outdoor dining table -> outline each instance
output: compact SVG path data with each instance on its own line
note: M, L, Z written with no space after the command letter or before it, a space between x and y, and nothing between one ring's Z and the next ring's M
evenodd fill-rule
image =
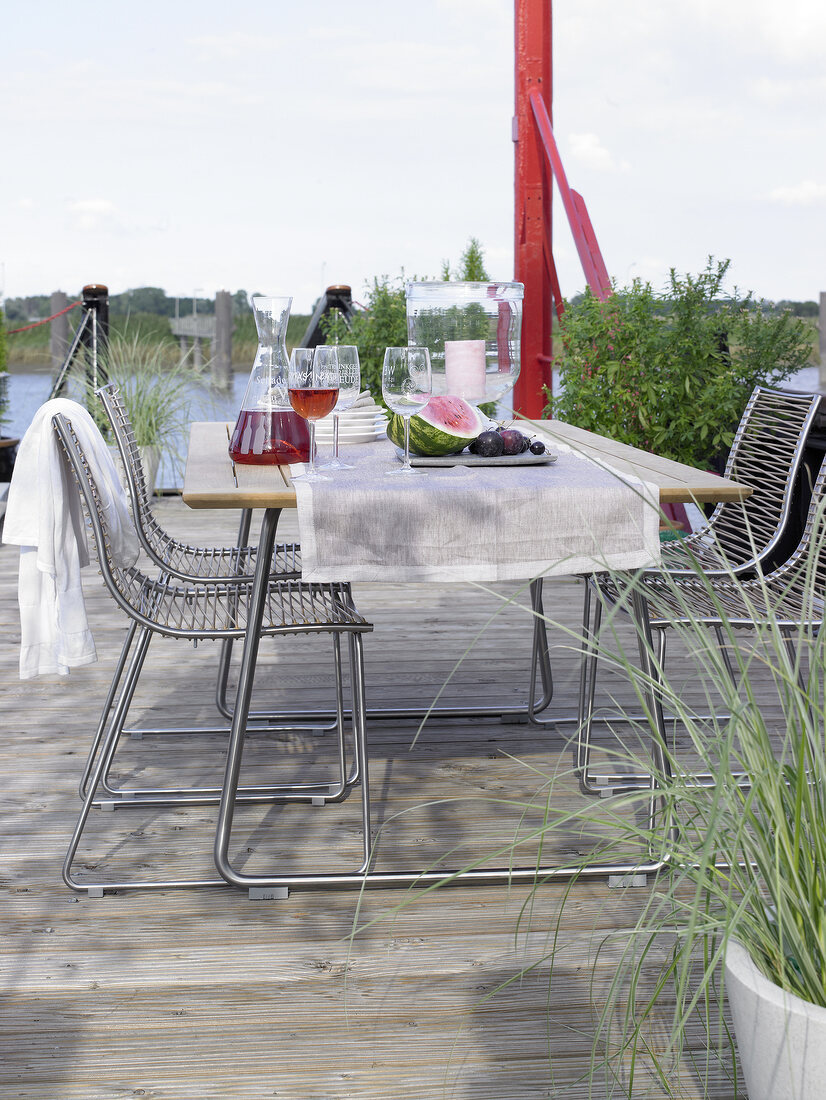
M290 466L233 464L228 457L225 422L192 424L182 497L187 506L198 509L263 510L256 562L215 840L215 865L225 881L258 897L285 897L290 888L351 888L423 885L438 881L489 884L567 878L574 872L569 867L478 867L459 871L362 868L352 872L245 874L231 865L229 845L251 698L271 556L281 509L298 507L298 497L310 488L292 480ZM744 499L752 492L751 487L617 442L556 420L530 425L537 435L545 439L549 449L587 460L586 467L620 482L627 479L658 499L647 503L705 503ZM537 562L524 565L507 561L487 576L484 562L471 564L471 579L523 579L530 582ZM636 876L661 871L661 863L630 860L626 863L587 868L587 877ZM348 491L321 499L333 500L343 515L353 508L356 532L366 517L358 515L358 507L376 510L376 495L361 502L351 477ZM349 542L342 569L355 568L354 576L342 575L333 579L382 579L382 561L364 564L360 573ZM640 660L647 661L645 639L651 640L644 597L634 594L632 610L641 634ZM594 571L598 565L585 566L574 554L570 562L545 563L544 573L560 575ZM397 454L386 439L371 449L372 462L395 463ZM464 579L461 568L454 577L448 560L431 575L441 579ZM419 579L419 573L393 567L386 580ZM502 490L502 510L508 507L513 495ZM318 563L310 560L310 580L332 579L312 574ZM336 493L337 475L332 475L326 491ZM367 759L363 760L363 784L368 784ZM487 494L495 510L498 494L493 490ZM368 808L364 820L366 844L369 825ZM301 531L302 554L305 558L305 531ZM426 486L425 475L410 480ZM639 564L647 564L631 555L627 560ZM408 480L403 477L387 479L387 483ZM660 706L653 694L648 704ZM553 465L539 468L550 472L553 477Z

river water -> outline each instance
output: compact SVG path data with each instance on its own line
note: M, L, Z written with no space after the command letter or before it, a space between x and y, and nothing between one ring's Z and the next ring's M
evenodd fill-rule
M37 409L49 397L53 376L48 370L34 370L30 367L11 365L6 378L7 409L0 427L0 435L20 438L28 427ZM233 388L231 394L217 393L206 384L194 384L191 394L190 420L224 420L234 423L241 405L249 375L246 371L233 373ZM185 456L188 432L183 432L170 452L163 455L157 477L157 488L162 489L180 488L183 481L183 461ZM64 396L77 397L67 390Z

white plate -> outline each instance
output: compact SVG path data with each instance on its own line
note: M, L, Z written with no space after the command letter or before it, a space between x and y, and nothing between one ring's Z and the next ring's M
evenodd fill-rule
M369 430L362 432L356 432L345 435L340 433L339 438L339 442L340 446L372 442L376 441L379 437L374 430ZM329 445L333 445L333 437L331 433L330 435L316 433L316 442L320 444Z
M346 425L373 425L378 418L384 423L387 418L373 410L368 410L364 412L346 412L339 415L339 423L342 428ZM330 414L318 421L318 423L332 426L333 422L333 414Z

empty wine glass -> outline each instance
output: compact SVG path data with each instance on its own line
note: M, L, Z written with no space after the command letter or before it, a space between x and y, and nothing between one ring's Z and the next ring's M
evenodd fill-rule
M382 393L385 402L390 409L404 418L404 465L387 473L410 475L424 472L411 466L409 454L409 440L410 418L430 400L432 385L431 365L428 348L412 346L408 347L387 347L384 358L382 377Z
M352 465L339 459L339 413L352 407L359 396L361 381L359 355L357 346L336 345L334 350L336 351L339 371L339 391L333 415L333 458L322 466L322 470L332 470L353 469Z
M288 376L288 393L291 406L297 414L308 421L310 426L310 451L307 471L302 476L307 480L328 480L316 467L315 426L316 421L331 412L337 400L339 384L338 361L334 348L295 348L291 355Z

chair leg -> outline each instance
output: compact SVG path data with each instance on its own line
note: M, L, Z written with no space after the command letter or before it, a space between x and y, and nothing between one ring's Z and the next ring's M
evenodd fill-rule
M220 801L221 787L115 787L110 784L109 775L121 733L130 708L152 636L147 631L148 637L141 636L140 652L136 654L122 687L118 705L120 717L120 733L109 747L107 764L101 774L97 785L105 794L95 799L95 805L110 808L116 805L131 805L139 803L147 805L199 805L216 804ZM337 704L339 715L338 775L327 782L245 786L239 788L238 800L242 802L283 801L310 801L315 805L341 800L354 781L344 776L346 768L343 717L343 698L339 686ZM213 730L199 730L196 726L182 730L165 732L214 732L228 735L230 731L226 727ZM333 653L340 683L340 648ZM247 727L256 733L261 732L262 726Z
M138 626L137 620L131 620L101 714L99 722L82 774L79 784L79 795L82 801L87 797L89 779L92 771L97 752L104 735L115 700L120 682Z
M548 647L547 632L543 601L543 578L531 581L530 590L533 619L533 633L527 714L528 720L537 724L546 724L538 722L537 718L548 706L552 700L554 691L553 676ZM542 691L541 697L537 700L537 672Z
M116 745L122 731L127 708L126 693L122 690L100 748L88 786L87 797L83 803L65 858L62 871L63 880L69 888L79 893L85 893L91 896L101 896L106 889L110 890L140 888L146 886L158 888L170 888L178 886L213 886L222 885L221 880L173 880L157 883L145 883L129 881L114 881L89 883L77 879L73 872L73 864L92 808L95 803L95 796L102 778L111 765ZM143 660L149 637L149 631L143 631L132 656L127 674L127 682L136 679L139 667Z
M594 717L594 706L598 664L598 652L603 608L601 596L597 590L596 600L592 599L592 583L586 579L586 589L583 604L583 622L582 629L583 647L580 665L580 677L578 699L578 714L575 768L583 793L600 794L605 793L605 788L590 771L591 746ZM594 603L593 622L591 627L591 607Z
M733 684L736 686L737 682L737 676L722 629L721 625L715 625L714 630L720 654L727 672Z

